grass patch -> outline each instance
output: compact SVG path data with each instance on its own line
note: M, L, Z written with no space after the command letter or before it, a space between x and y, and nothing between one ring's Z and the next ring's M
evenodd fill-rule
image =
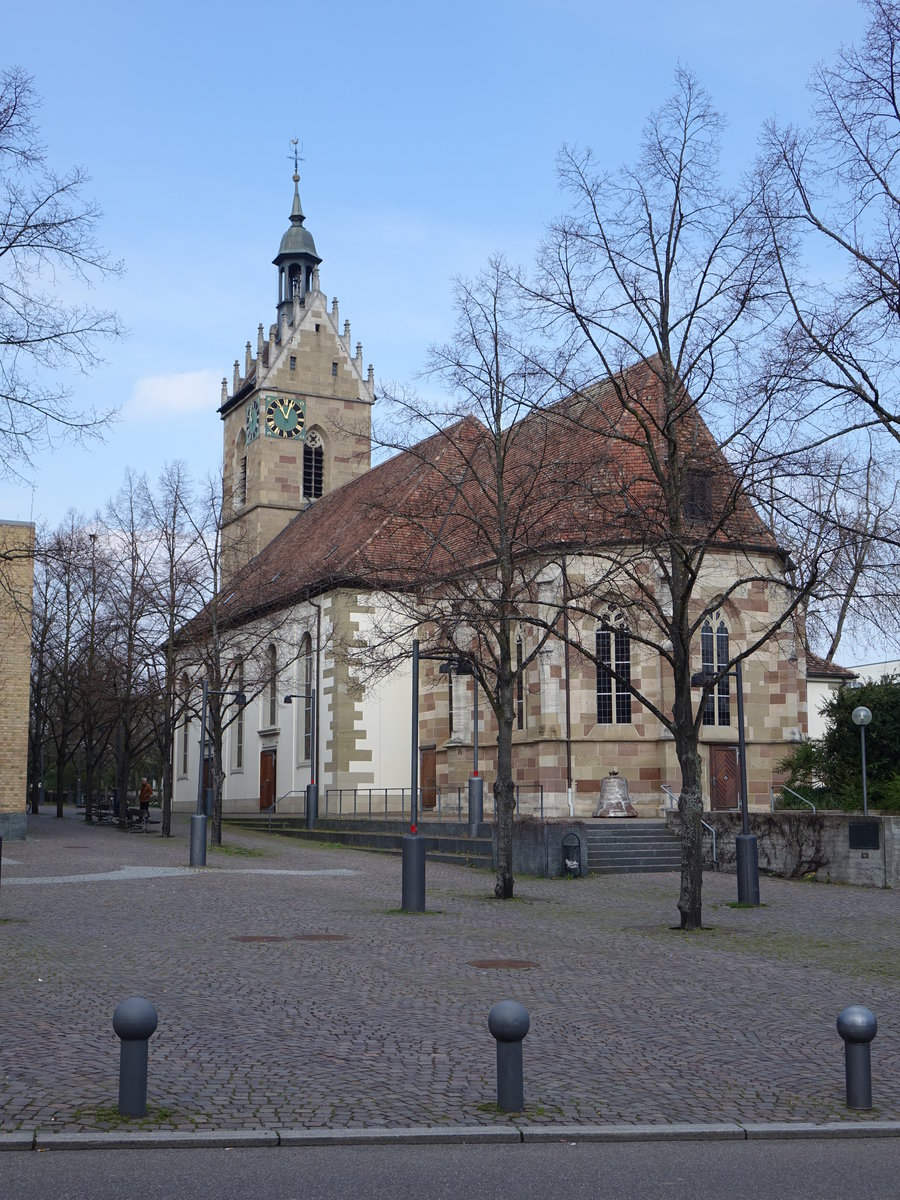
M769 907L767 905L762 903L758 904L751 904L746 902L736 901L727 902L727 907L734 909L752 909Z
M230 844L217 845L210 846L211 851L228 855L242 857L264 857L267 851L257 848L250 848L238 845Z
M164 1106L149 1107L146 1117L138 1118L122 1115L115 1105L99 1105L94 1109L77 1109L73 1114L73 1120L104 1127L108 1129L117 1129L123 1127L142 1129L172 1121L175 1116L175 1110Z

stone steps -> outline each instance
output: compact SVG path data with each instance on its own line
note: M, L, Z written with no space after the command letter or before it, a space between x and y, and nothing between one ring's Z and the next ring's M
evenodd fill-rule
M595 873L638 873L679 871L681 864L680 842L663 821L637 821L623 817L618 820L609 819L586 828L588 871Z

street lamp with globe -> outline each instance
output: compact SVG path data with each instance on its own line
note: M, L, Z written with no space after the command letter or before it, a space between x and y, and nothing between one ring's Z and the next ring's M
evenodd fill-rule
M852 721L860 728L861 746L861 763L862 777L863 811L864 815L868 815L867 800L866 759L865 734L866 727L871 723L872 717L871 710L865 706L857 706L851 713Z

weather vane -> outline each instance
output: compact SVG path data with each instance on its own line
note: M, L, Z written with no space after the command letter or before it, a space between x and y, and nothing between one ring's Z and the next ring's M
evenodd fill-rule
M294 173L295 179L299 179L298 168L299 161L304 161L298 151L299 139L295 137L291 139L291 144L293 148L292 155L289 155L289 159L293 156L294 166Z

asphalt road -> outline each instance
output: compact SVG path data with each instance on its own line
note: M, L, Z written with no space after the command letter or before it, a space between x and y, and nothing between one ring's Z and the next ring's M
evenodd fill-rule
M306 1200L346 1200L347 1196L367 1200L456 1200L469 1196L484 1200L535 1200L558 1196L570 1200L722 1200L756 1200L763 1197L788 1197L792 1200L897 1200L900 1171L900 1138L693 1143L399 1146L243 1149L8 1152L0 1155L0 1195L7 1200L144 1200L201 1195L223 1200Z

